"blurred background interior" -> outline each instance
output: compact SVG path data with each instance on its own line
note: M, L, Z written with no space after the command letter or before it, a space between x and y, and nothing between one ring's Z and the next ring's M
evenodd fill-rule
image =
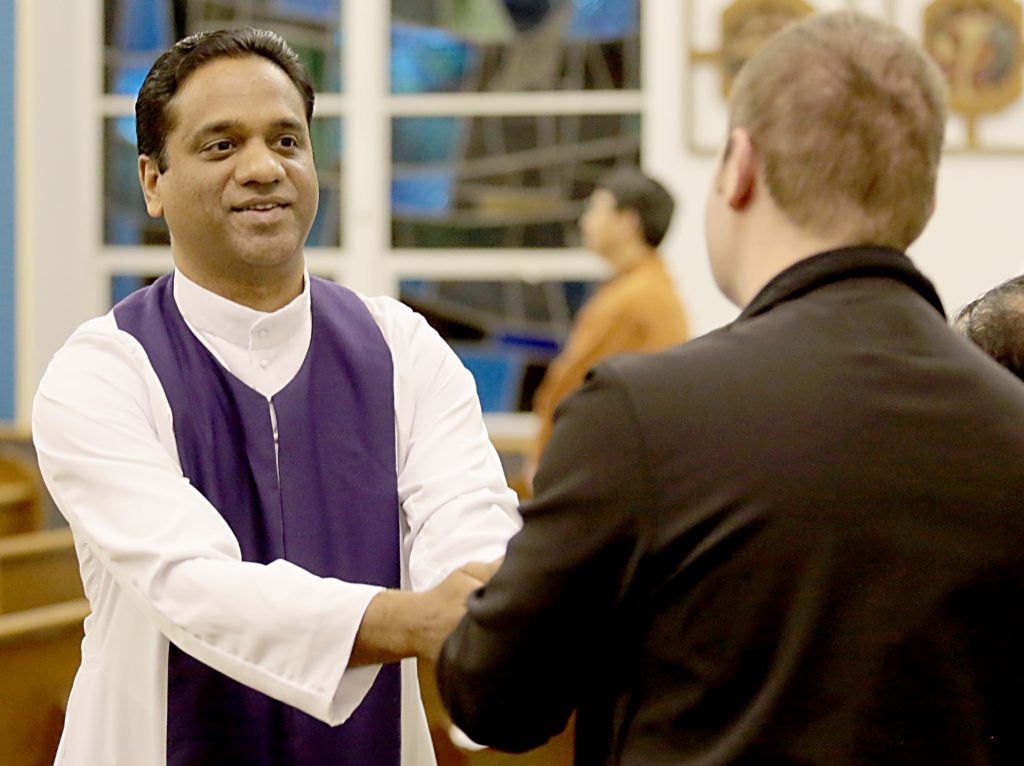
M576 222L595 181L615 165L639 164L677 197L677 216L661 250L683 294L695 335L721 325L736 314L714 287L703 253L702 201L726 127L724 100L730 74L779 18L850 5L891 17L917 36L950 32L943 52L951 79L966 71L985 99L955 103L935 220L910 253L936 284L950 311L1020 269L1024 258L1016 209L1024 154L1024 120L1020 97L1020 4L1011 0L821 0L357 0L108 0L104 3L18 0L0 9L0 175L7 179L0 200L0 764L15 766L51 763L85 614L70 537L37 478L28 430L32 394L47 361L75 326L171 268L167 234L162 222L147 217L136 178L133 97L155 57L181 36L205 29L250 25L272 28L291 42L311 72L318 92L313 135L322 196L307 251L310 271L368 294L390 294L418 310L447 339L476 379L489 430L512 477L533 429L529 412L534 392L584 300L607 274L604 264L581 249ZM534 755L513 757L456 748L428 685L428 700L442 764L569 763L571 734ZM962 20L946 8L979 8L969 45L955 34ZM949 28L928 32L926 18L938 19Z

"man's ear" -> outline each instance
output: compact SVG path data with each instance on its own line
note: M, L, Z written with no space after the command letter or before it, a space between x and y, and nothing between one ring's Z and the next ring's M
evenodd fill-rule
M643 225L638 212L634 209L630 208L619 211L623 225L627 227L629 237L643 239L644 237Z
M758 176L757 157L749 134L745 128L735 128L730 135L729 150L723 161L723 191L729 206L735 210L741 210L747 207L753 198Z
M154 218L160 218L163 213L163 205L159 187L161 175L157 160L146 155L140 155L138 159L138 171L140 184L145 198L146 208L149 215Z

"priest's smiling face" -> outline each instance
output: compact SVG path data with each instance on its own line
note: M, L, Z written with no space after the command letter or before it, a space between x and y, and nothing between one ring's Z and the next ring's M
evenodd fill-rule
M318 185L303 98L286 73L273 62L258 56L216 58L190 74L168 105L171 128L166 139L165 168L161 173L155 160L140 157L140 171L149 215L165 217L170 233L175 265L199 284L238 301L237 292L299 281L304 270L303 247L318 205Z

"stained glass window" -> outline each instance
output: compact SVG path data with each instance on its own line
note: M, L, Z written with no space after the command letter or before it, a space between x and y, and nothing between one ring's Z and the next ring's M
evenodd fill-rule
M179 39L198 31L249 26L270 29L282 35L296 51L309 71L316 90L321 92L340 91L342 82L341 61L341 0L108 0L105 4L104 92L135 96L155 58Z
M451 346L475 378L484 411L525 411L531 409L533 395L550 361L560 348L578 311L593 289L593 283L577 281L532 283L518 280L500 281L448 281L404 280L400 286L400 299L422 314Z
M466 92L503 91L635 89L639 88L639 0L392 0L391 61L392 93L457 91Z
M552 115L395 118L392 128L392 244L397 247L558 247L579 245L575 227L582 201L591 193L595 181L617 163L635 163L639 161L640 121L638 114L617 115Z

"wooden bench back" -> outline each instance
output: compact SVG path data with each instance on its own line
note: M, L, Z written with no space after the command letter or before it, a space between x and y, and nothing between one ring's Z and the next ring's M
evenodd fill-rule
M83 621L89 612L88 602L83 598L47 605L0 616L0 764L7 766L46 766L53 763L62 728L67 699L80 658L80 647L83 636Z
M41 481L37 467L26 458L12 448L0 448L0 536L29 532L39 530L43 525L43 515L41 503Z
M0 615L82 597L83 591L71 532L67 528L0 537Z

